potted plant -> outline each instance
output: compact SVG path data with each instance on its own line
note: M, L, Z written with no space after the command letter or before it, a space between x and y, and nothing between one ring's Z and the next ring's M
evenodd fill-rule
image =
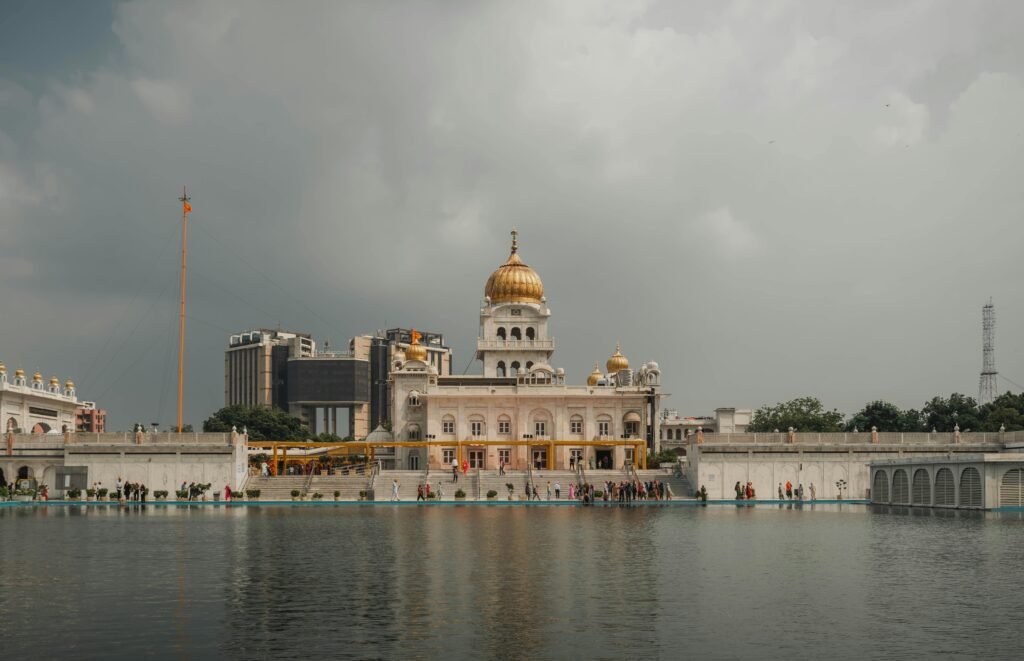
M175 492L177 500L183 501L187 501L188 497L188 490L176 490Z
M87 497L87 501L92 501L95 499L96 493L96 489L92 488L87 488L86 491Z
M359 492L359 501L363 501L367 499L367 491L363 490L362 490L360 491Z
M97 500L102 501L107 499L107 495L110 491L106 488L100 488L97 492Z
M299 498L300 493L298 489L295 489L291 490L291 496L293 501L297 501Z
M80 499L81 495L81 489L71 488L73 489L68 489L65 493L66 499L76 501ZM1 497L6 494L0 494Z
M466 496L466 493L461 489L457 489L454 495L456 499L459 500L465 500Z
M603 498L604 494L604 490L595 490L594 495L595 499Z
M333 493L334 500L336 503L339 499L341 494L339 490L335 490Z
M431 492L427 494L426 498L432 500L437 498L437 493L435 492Z
M258 489L247 489L245 492L246 497L250 500L258 500L262 491Z
M32 489L23 489L19 488L14 490L14 500L26 502L34 500L36 493L36 491Z
M514 484L512 483L506 483L506 487L508 491L508 500L513 500Z
M168 494L168 490L156 490L153 492L155 500L166 500Z
M497 496L497 491L493 490L489 490L486 495L488 500L495 500Z
M320 500L324 497L323 496L322 494L318 492L314 492L312 495L312 500Z

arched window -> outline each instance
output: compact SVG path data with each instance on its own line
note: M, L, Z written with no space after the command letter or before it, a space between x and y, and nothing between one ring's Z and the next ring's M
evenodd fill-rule
M45 434L49 432L51 428L47 423L39 422L33 427L32 434Z
M582 416L577 414L572 416L570 419L570 433L577 436L583 436L584 432L584 420Z
M420 441L420 429L418 424L413 423L408 426L407 430L408 440L413 441Z
M982 492L980 475L977 469L969 466L962 471L960 479L960 490L959 505L962 507L982 507Z
M929 475L926 469L920 468L915 471L913 475L912 488L912 504L917 505L931 505L931 487Z
M456 432L455 420L454 416L450 415L445 415L442 419L442 433L446 435L454 435Z
M506 366L504 361L499 361L496 366L497 376L500 377L506 377Z
M520 363L517 361L513 361L510 366L512 371L512 375L514 376L519 374L520 367Z
M1003 474L1000 484L999 505L1003 507L1021 507L1024 503L1024 472L1020 469L1012 469Z
M10 417L7 422L5 426L5 430L8 431L14 430L19 428L18 422L16 418Z
M503 327L499 327L497 330L497 337L502 340L506 340L506 329Z
M408 397L408 402L409 406L416 407L420 405L419 393L415 391L411 391Z
M535 338L535 329L531 327L526 328L526 338L530 340L534 340Z
M511 338L515 340L521 340L522 338L521 333L521 329L518 327L513 327L511 330Z
M475 438L485 437L486 432L486 426L483 416L475 415L469 418L470 434Z
M955 491L955 483L952 471L948 468L940 468L936 474L935 481L935 506L956 506Z
M889 503L889 484L887 475L884 470L875 471L872 489L872 501L876 503Z
M534 363L531 361L527 361L526 366L527 371L530 371L528 370L532 369Z
M906 471L903 469L897 469L894 473L893 477L892 496L892 503L902 505L909 504L909 483Z

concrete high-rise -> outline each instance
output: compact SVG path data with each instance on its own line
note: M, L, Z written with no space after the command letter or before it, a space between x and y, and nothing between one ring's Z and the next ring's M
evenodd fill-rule
M229 340L229 346L225 353L225 405L266 406L288 410L287 373L287 359L309 357L315 355L316 347L309 334L262 329L232 335Z

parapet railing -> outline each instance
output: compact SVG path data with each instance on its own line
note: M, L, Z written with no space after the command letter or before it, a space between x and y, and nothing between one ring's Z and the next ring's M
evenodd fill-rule
M718 434L705 433L702 445L733 444L777 444L852 445L877 444L932 445L963 444L994 444L1024 442L1024 432L940 432L928 433L906 432L880 432L874 433L868 432L838 432L834 433L798 432L791 434L785 432ZM690 442L695 439L691 435Z
M159 433L142 433L141 438L141 445L168 444L189 444L226 445L230 443L231 433L185 433L161 432ZM68 434L67 444L96 445L136 445L136 434L132 432L114 432L98 433L77 432ZM14 434L15 445L35 445L46 446L66 443L64 434L23 434Z

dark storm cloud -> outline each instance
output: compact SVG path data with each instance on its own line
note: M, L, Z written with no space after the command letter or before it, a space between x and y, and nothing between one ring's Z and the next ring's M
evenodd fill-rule
M119 427L138 419L169 421L173 392L180 185L189 184L195 210L190 246L187 419L197 422L222 403L222 350L229 332L278 324L342 343L351 335L400 324L444 331L455 348L458 371L469 366L483 281L507 255L509 228L519 227L524 259L542 274L553 312L558 364L578 383L621 342L632 362L659 360L675 407L692 414L727 405L753 406L811 392L848 411L877 396L916 406L933 393L975 390L980 362L980 305L992 295L999 311L998 365L1009 377L1024 378L1020 281L1022 134L1024 47L1014 33L1024 13L1017 3L617 3L373 4L129 3L116 5L105 22L79 21L86 34L64 47L67 16L54 10L47 66L22 61L0 70L0 201L4 236L0 246L0 360L77 379L82 398L100 400ZM83 54L71 63L61 47Z

